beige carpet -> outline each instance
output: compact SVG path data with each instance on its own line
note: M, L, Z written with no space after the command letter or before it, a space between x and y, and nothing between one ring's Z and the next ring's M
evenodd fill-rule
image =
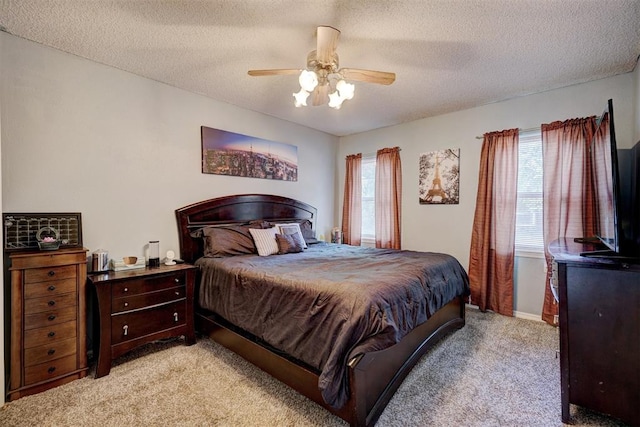
M92 371L88 377L51 390L6 404L0 411L0 426L332 426L346 426L344 422L210 340L201 338L195 346L185 347L180 340L147 345L115 361L110 375L96 380ZM558 344L558 331L546 324L501 316L469 309L465 327L449 336L423 358L406 379L379 420L377 426L561 426L558 358L554 357ZM575 424L585 426L617 426L622 424L588 411L572 407Z

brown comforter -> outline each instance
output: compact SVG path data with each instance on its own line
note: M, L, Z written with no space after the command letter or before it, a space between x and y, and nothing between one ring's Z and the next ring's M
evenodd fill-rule
M378 249L329 244L317 244L300 253L262 257L250 255L221 258L202 258L196 262L203 274L198 297L200 306L216 313L229 322L249 332L273 347L317 369L319 373L319 388L325 401L336 408L342 407L348 398L346 364L351 357L364 352L386 348L398 342L412 329L426 321L428 317L457 296L469 294L468 275L456 259L447 254Z

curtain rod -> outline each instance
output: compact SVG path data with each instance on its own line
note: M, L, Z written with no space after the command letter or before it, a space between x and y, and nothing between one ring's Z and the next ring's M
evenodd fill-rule
M376 157L377 155L377 150L376 152L370 153L361 153L362 157ZM402 151L401 147L400 149L399 147L398 151Z
M538 130L542 129L541 128L541 126L539 127L530 128L526 129L522 129L518 128L519 132L530 132ZM482 140L484 139L484 136L477 136L474 138Z
M526 129L522 129L518 128L519 132L532 132L537 130L541 130L542 125L539 125L541 126ZM476 136L475 138L480 140L484 139L484 136ZM595 117L596 121L600 120L602 116L598 115L596 116Z

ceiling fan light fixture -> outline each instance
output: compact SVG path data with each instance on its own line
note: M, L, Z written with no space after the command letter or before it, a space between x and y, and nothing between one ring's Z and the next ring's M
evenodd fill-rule
M309 92L308 92L303 89L302 89L297 93L293 93L293 96L295 99L294 103L295 107L307 106L306 100L310 94Z
M299 77L299 82L302 89L309 93L313 91L318 84L318 78L317 74L313 71L306 70L302 70Z
M254 70L249 70L248 75L256 76L298 75L298 79L301 89L298 93L293 93L296 107L307 106L307 98L311 97L310 104L314 106L327 105L338 110L345 100L351 100L354 96L355 84L347 83L345 79L352 81L389 85L395 81L395 73L354 68L340 68L338 55L336 51L340 31L330 26L318 26L316 34L317 38L316 49L308 52L306 65L304 69L297 68Z

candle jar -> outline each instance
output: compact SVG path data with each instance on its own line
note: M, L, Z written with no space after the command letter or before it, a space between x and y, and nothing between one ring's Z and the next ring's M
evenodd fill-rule
M160 265L159 250L159 241L155 240L153 241L149 241L149 267L159 267Z

